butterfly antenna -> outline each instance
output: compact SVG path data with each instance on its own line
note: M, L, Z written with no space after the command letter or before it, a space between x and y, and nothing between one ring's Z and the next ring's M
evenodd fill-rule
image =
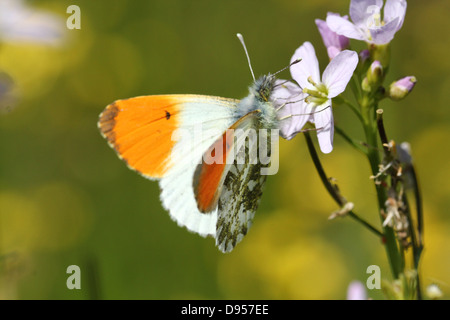
M295 60L287 66L282 69L278 71L273 74L274 76L290 67L295 64L299 63L299 62L303 59L299 58Z
M248 62L249 67L254 81L256 81L254 73L252 67L250 59L242 34L238 33L237 32L237 36L241 43L244 49Z

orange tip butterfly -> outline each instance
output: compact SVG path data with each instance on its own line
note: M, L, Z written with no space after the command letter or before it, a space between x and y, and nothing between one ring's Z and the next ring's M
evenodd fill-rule
M267 143L267 138L271 141L278 137L279 120L275 107L269 98L274 89L276 78L271 74L255 79L246 48L242 36L238 33L238 37L243 45L254 81L253 85L249 87L250 94L242 100L200 95L160 95L142 96L116 101L106 107L99 117L98 127L101 133L118 155L129 167L148 179L159 180L161 191L160 197L164 207L178 224L204 237L211 236L215 238L216 245L222 253L232 251L248 232L260 200L267 174L261 174L270 167L270 161L263 161L263 157L251 157L263 148L270 159L271 143ZM246 138L251 130L258 133L256 140ZM266 132L265 138L259 132Z

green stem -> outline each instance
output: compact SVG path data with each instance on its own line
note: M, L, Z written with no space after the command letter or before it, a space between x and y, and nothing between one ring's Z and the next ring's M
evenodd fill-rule
M360 84L361 82L358 78L357 74L355 73L354 73L351 80L350 85L351 89L356 100L358 101L361 94Z
M367 156L373 176L377 175L378 171L379 171L380 157L377 146L378 146L376 121L374 118L374 106L376 109L376 104L365 95L360 102L362 114L364 121L363 123L366 140L366 142L369 147L367 151ZM386 226L383 229L385 244L385 248L391 269L394 278L398 279L404 267L404 260L399 249L393 228ZM384 209L387 198L387 194L385 188L380 184L375 184L381 223L383 223L384 219L381 213Z
M331 184L322 166L319 158L313 143L309 132L305 131L304 133L310 155L320 178L326 189L331 196L340 207L343 207L347 202L344 197L340 194L335 186ZM369 223L360 217L355 213L351 209L347 214L356 221L360 223L365 227L378 236L382 238L383 234Z
M377 236L381 238L384 236L383 233L366 221L360 217L355 213L353 211L349 211L348 214L349 216L358 222L362 224L373 233Z
M413 261L414 267L417 273L416 278L417 279L416 290L418 300L422 300L421 286L419 274L419 265L420 257L422 249L420 245L419 241L416 236L413 224L410 208L409 202L405 193L402 200L405 205L406 210L405 211L406 216L409 222L409 231L411 238L411 243L413 254Z
M350 137L339 127L335 125L335 127L336 133L337 133L353 147L360 152L361 152L364 154L366 154L366 149L362 147L362 145L355 141Z
M416 258L416 264L418 265L420 259L420 255L423 249L423 217L422 200L418 180L414 166L413 164L411 167L411 174L413 181L414 194L416 205L417 218L418 240L418 246L420 250L418 255Z
M344 98L342 98L343 103L347 105L353 112L358 118L362 123L363 121L363 119L361 113L358 108L354 105L348 100Z

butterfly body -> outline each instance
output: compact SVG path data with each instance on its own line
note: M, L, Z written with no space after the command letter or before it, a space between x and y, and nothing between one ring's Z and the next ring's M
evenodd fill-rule
M271 130L278 127L276 111L270 100L276 77L270 75L260 77L249 89L249 95L240 101L232 99L198 95L167 95L145 96L116 101L108 106L100 116L99 129L110 145L127 164L131 168L147 178L159 180L161 191L161 202L171 216L179 225L203 236L211 236L215 238L217 247L223 252L230 252L242 239L247 233L260 200L266 176L261 174L261 169L269 166L268 162L254 157L263 145L268 158L271 153L271 145L267 141L271 139ZM204 160L216 152L221 151L221 161L210 163ZM264 138L257 134L255 139L247 139L247 135L250 131L258 133L264 128ZM200 136L195 134L200 129ZM237 151L232 150L237 145Z

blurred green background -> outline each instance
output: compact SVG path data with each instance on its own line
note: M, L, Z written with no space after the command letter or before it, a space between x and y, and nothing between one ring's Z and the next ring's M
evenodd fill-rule
M349 1L322 0L318 1L282 0L236 1L140 1L44 0L26 2L34 8L49 11L67 20L66 8L73 3L81 7L81 30L65 30L65 43L60 46L0 42L0 70L8 74L14 84L15 106L0 114L0 299L345 299L348 284L354 280L367 281L366 267L380 265L383 279L391 277L382 245L378 239L349 218L327 221L329 214L337 208L323 187L315 171L302 136L280 143L280 169L277 175L269 177L264 194L251 231L231 254L222 254L215 248L213 239L204 239L176 225L160 205L158 184L144 179L130 170L119 160L100 135L96 125L99 113L113 100L141 95L168 93L195 93L237 98L246 97L251 78L243 50L235 34L244 34L256 75L277 71L287 65L295 49L305 41L311 41L316 48L322 71L328 62L327 54L314 22L316 18L324 19L328 10L347 15ZM449 55L450 4L448 0L409 1L405 22L392 43L392 58L387 83L405 75L416 75L418 82L413 92L402 102L382 101L389 138L411 143L424 197L425 223L425 249L421 267L423 284L438 283L447 298L450 293L450 182L450 122L450 64ZM355 211L375 225L380 226L368 162L336 135L334 152L321 156L327 173L336 178L345 197L355 203ZM337 123L358 139L363 137L360 127L352 113L344 107L336 107L334 112ZM81 269L81 290L67 290L68 265L78 265ZM380 290L370 290L367 295L375 299L384 298Z

